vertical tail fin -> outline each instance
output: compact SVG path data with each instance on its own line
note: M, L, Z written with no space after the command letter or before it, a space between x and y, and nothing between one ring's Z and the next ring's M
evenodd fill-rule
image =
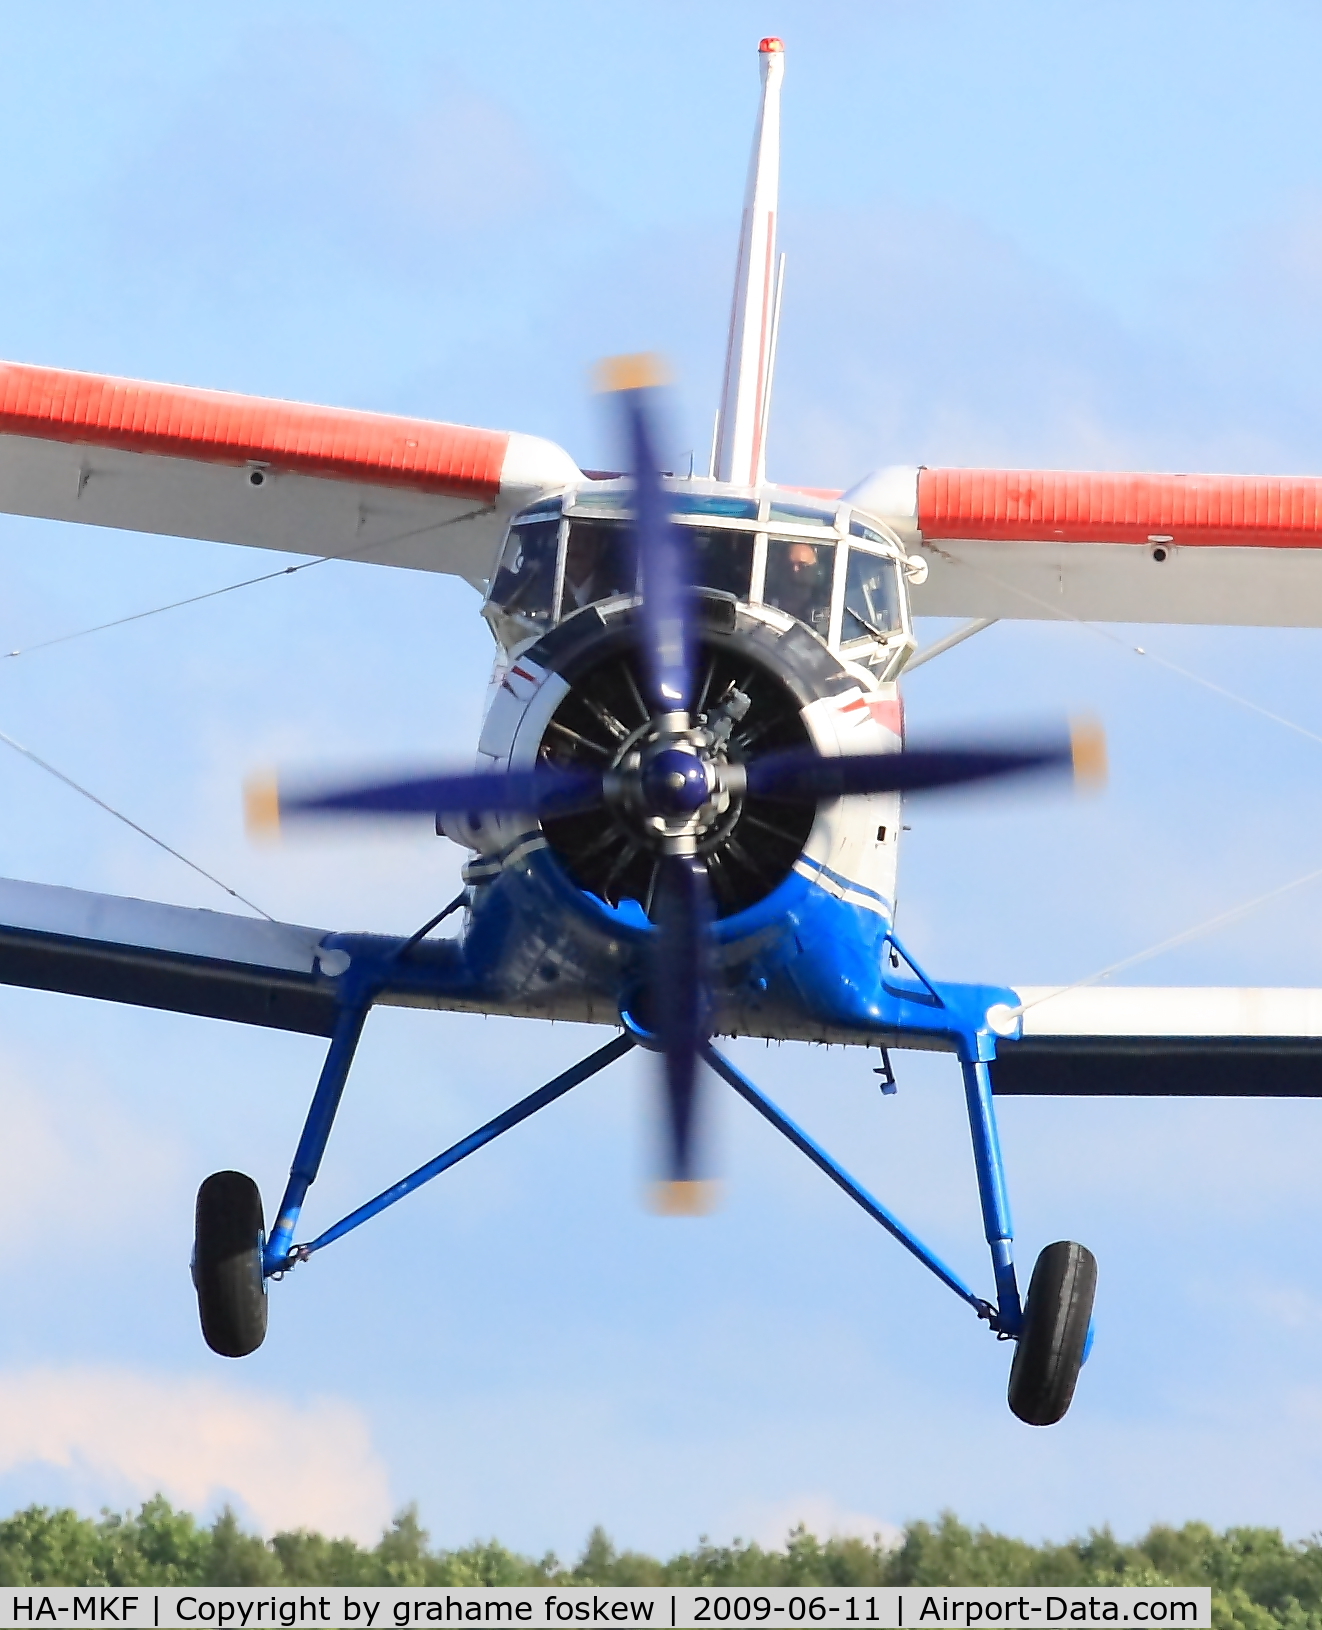
M749 486L761 479L765 461L765 431L769 406L777 289L776 240L779 170L780 98L785 51L780 39L770 38L761 41L759 51L763 93L753 148L742 222L715 463L718 479Z
M779 255L771 301L771 316L768 348L760 403L756 452L757 461L754 476L755 482L760 485L766 478L766 447L779 334L781 306L783 294L786 256L783 252Z

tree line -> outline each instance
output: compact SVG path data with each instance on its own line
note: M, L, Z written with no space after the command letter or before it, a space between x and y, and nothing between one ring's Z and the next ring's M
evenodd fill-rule
M305 1585L723 1585L1191 1584L1212 1586L1216 1630L1322 1630L1322 1535L1291 1543L1277 1529L1238 1527L1219 1532L1206 1525L1156 1526L1138 1540L1122 1543L1105 1528L1059 1544L1034 1544L962 1523L953 1514L908 1524L899 1540L817 1537L798 1527L780 1549L737 1540L729 1545L700 1544L664 1560L616 1547L601 1527L594 1528L576 1561L523 1556L492 1540L453 1549L433 1548L412 1507L401 1512L374 1547L298 1529L268 1539L245 1530L230 1509L207 1525L158 1496L131 1513L83 1517L74 1511L33 1505L0 1521L0 1585L188 1584Z

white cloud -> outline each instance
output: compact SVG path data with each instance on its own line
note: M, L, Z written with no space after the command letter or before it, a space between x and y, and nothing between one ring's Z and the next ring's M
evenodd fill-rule
M207 1379L164 1377L105 1367L31 1368L0 1373L0 1476L41 1466L68 1475L77 1504L124 1503L160 1492L176 1504L201 1513L229 1501L265 1533L302 1526L374 1543L392 1514L386 1468L373 1447L366 1421L353 1406L329 1397L298 1403Z
M741 1535L765 1547L782 1548L789 1533L800 1525L818 1538L859 1538L869 1542L879 1537L890 1547L902 1539L902 1530L893 1523L880 1518L850 1510L829 1495L820 1492L800 1495L770 1504L748 1507L736 1527Z

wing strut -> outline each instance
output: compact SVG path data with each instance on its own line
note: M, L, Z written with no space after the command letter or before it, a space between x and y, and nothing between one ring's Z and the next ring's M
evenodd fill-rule
M969 622L911 656L903 669L907 673L980 633L997 622L998 618L979 618Z

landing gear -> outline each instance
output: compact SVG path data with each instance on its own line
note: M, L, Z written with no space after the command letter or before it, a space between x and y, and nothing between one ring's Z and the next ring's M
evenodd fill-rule
M991 997L1013 997L989 987L935 984L889 933L883 946L881 983L898 1016L892 1028L902 1036L933 1036L958 1053L964 1084L981 1212L994 1280L995 1300L982 1297L708 1042L698 1049L705 1063L983 1321L994 1338L1017 1343L1008 1386L1008 1406L1022 1422L1043 1427L1057 1423L1068 1411L1088 1345L1097 1269L1092 1253L1074 1242L1057 1242L1041 1252L1024 1305L1015 1275L1013 1231L998 1138L992 1073L997 1039L983 1025ZM213 1351L227 1357L243 1357L260 1347L267 1329L266 1280L282 1276L591 1078L636 1046L637 1034L622 1010L625 1031L311 1239L295 1243L303 1204L317 1175L368 1011L383 993L451 992L454 968L407 960L420 935L379 947L352 940L354 976L337 994L339 1006L323 1066L269 1236L264 1231L262 1201L252 1180L234 1171L212 1175L199 1190L193 1270L204 1337Z
M1073 1241L1060 1241L1047 1246L1039 1256L1033 1272L1008 1385L1008 1402L1012 1413L1029 1425L1048 1426L1061 1420L1069 1408L1086 1351L1097 1278L1096 1260L1090 1251Z
M236 1358L248 1355L260 1346L266 1334L268 1311L262 1256L265 1240L262 1201L255 1182L244 1174L228 1170L206 1178L197 1195L192 1271L204 1339L217 1355Z

